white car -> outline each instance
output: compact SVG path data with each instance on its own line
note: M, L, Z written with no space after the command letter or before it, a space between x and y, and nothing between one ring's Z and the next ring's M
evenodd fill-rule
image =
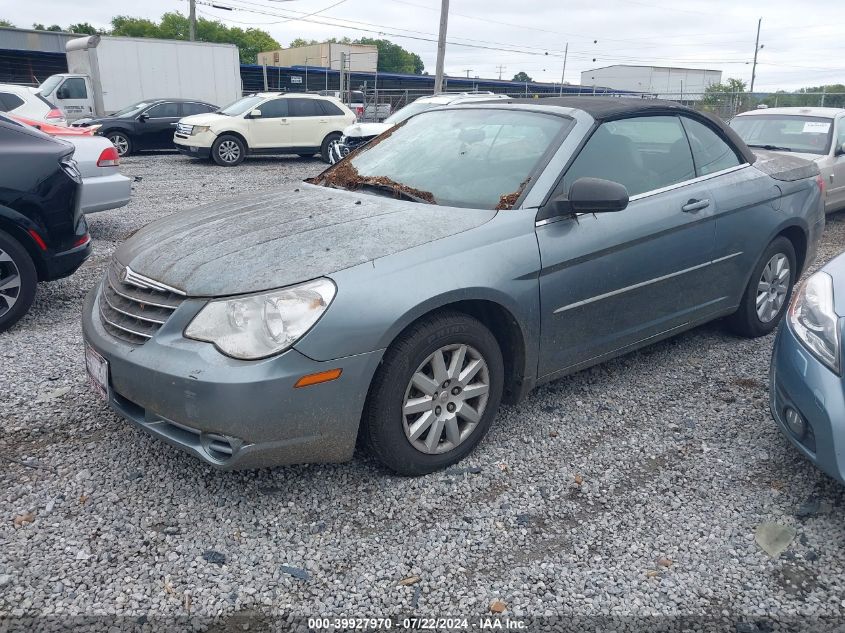
M64 113L45 98L34 88L12 84L0 84L0 112L21 116L57 125L65 125L66 121Z
M762 108L742 113L733 118L729 124L749 147L787 153L815 162L818 166L825 183L825 209L827 213L845 209L845 109L820 107L782 107L778 108Z
M173 140L177 149L185 155L200 158L211 158L220 166L236 166L249 154L297 154L306 158L318 153L328 162L330 144L341 137L342 130L355 121L355 115L342 103L331 97L310 94L258 93L243 98L215 112L189 116L179 120Z
M333 164L349 154L349 152L371 141L372 139L411 117L421 112L442 106L481 100L485 101L511 98L505 95L488 92L464 92L460 93L443 93L431 96L421 97L400 109L380 123L356 123L343 130L343 137L330 147L329 162Z

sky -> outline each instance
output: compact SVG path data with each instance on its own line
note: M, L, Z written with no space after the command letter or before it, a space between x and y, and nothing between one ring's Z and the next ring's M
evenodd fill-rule
M822 84L845 83L845 10L841 0L758 0L595 0L574 2L570 0L450 0L445 68L448 75L497 78L509 79L522 70L538 81L561 82L565 47L569 46L564 80L573 84L580 83L581 71L616 64L675 66L721 70L724 78L734 77L750 82L758 17L762 22L755 91L789 90ZM441 0L197 0L198 17L218 19L231 26L263 28L285 47L295 38L320 39L331 37L385 37L420 55L428 72L434 75ZM146 0L137 3L124 0L30 0L26 2L0 1L0 17L24 28L35 22L66 25L81 21L105 28L113 16L119 14L157 19L166 11L188 12L187 0ZM238 8L230 11L213 8L211 4Z

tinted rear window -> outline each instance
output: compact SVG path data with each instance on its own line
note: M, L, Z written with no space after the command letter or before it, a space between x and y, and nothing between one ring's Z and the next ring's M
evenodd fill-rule
M289 116L294 117L304 117L321 116L323 113L318 104L317 100L311 99L301 99L294 98L288 99L289 107Z
M25 103L23 99L13 94L0 92L0 111L7 112L19 107Z
M324 115L333 116L342 116L344 113L338 106L331 102L326 100L319 100L315 102L318 103L321 110Z

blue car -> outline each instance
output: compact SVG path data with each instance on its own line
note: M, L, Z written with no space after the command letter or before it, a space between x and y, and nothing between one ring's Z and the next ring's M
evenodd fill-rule
M776 338L770 372L770 399L772 415L788 439L815 465L833 478L845 483L845 382L842 375L843 367L841 342L845 319L845 252L831 261L799 286L788 311L788 316Z

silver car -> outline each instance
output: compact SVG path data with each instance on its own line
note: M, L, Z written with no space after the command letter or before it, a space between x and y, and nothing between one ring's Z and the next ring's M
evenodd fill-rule
M739 114L729 124L751 148L761 148L793 154L816 162L826 183L825 208L827 213L845 209L845 109L816 107L786 107L782 108L763 108Z
M518 402L531 388L722 316L743 336L764 336L778 326L795 280L813 259L824 222L818 168L803 159L751 152L725 124L681 106L657 100L595 98L560 98L449 106L421 113L309 182L175 214L139 231L119 248L101 283L87 295L82 320L90 382L116 412L139 427L221 469L349 460L359 437L386 466L408 476L434 471L465 457L490 429L501 401Z
M72 135L57 137L75 146L74 158L77 162L83 181L81 206L84 213L90 213L123 207L131 200L131 178L120 174L118 153L111 141L105 137L93 135Z

